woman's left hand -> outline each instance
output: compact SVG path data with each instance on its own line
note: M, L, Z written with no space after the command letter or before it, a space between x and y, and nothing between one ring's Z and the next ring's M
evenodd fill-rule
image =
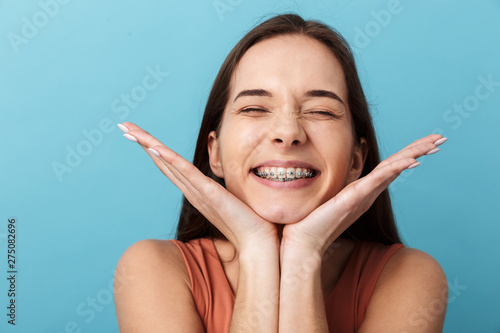
M330 245L352 224L364 213L368 210L375 200L405 169L418 166L416 159L426 154L432 154L440 150L436 146L445 142L441 135L433 134L416 141L384 160L367 175L350 183L335 196L310 213L307 217L297 223L285 225L282 232L281 251L282 257L283 251L293 249L302 252L318 254L321 258Z

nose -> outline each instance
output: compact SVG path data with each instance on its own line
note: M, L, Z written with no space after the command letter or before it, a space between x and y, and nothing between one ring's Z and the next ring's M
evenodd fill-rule
M298 146L306 142L306 134L300 122L300 120L295 112L288 112L276 116L270 124L271 128L271 138L274 144L280 147L286 148L294 146Z

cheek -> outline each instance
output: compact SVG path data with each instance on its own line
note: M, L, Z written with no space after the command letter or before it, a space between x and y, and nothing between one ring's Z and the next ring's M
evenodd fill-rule
M258 132L250 126L233 126L231 131L224 133L220 152L223 167L224 175L227 181L234 179L240 179L243 175L247 174L251 165L253 156L258 156L258 153L261 148L259 144Z
M352 162L352 153L351 151L352 143L344 138L343 140L339 140L327 147L323 150L324 162L326 166L327 173L325 179L330 184L328 194L331 197L338 193L341 189L347 185L348 178Z

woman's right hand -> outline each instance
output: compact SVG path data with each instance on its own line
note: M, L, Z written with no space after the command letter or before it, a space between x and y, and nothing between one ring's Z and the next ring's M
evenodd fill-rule
M217 228L225 235L239 253L247 249L271 246L279 248L277 229L276 225L265 220L259 216L248 206L215 181L205 175L191 163L167 147L150 134L135 124L128 122L121 124L127 128L119 128L123 131L130 130L123 135L132 141L137 141L150 157L163 174L169 178L183 193L187 200ZM157 156L149 148L154 149L161 156Z

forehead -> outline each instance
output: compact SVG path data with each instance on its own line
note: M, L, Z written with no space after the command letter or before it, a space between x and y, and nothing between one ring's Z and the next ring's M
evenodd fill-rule
M347 95L343 70L339 62L330 49L320 42L310 37L298 35L283 35L264 40L254 45L243 55L234 72L231 82L231 95L242 89L261 88L279 92L286 89L299 93L314 89L322 89L331 90L338 94L345 102Z

